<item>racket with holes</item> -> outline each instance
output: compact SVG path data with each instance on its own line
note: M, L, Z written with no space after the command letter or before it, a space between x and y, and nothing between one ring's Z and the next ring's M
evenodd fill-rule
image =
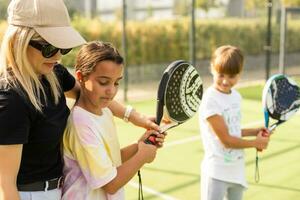
M199 74L195 68L191 64L187 62L182 60L178 60L173 62L168 66L164 72L158 88L157 99L156 122L159 125L163 119L170 122L167 124L160 127L162 133L169 129L177 126L185 122L194 116L197 111L202 99L203 91L203 86L201 78ZM151 136L144 142L148 143L155 144L155 136Z
M271 132L279 125L285 122L289 119L295 114L296 114L300 106L300 90L295 81L285 75L281 74L276 74L269 78L264 87L262 95L262 101L264 112L265 127L269 129ZM258 164L258 151L263 151L259 149L256 152L255 182L259 182L260 178ZM270 118L276 122L269 126Z
M270 132L274 129L279 125L291 118L298 110L300 106L300 90L297 84L294 80L287 76L282 74L278 74L271 77L267 82L263 90L262 100L264 111L265 127L269 128ZM270 118L276 121L269 127Z

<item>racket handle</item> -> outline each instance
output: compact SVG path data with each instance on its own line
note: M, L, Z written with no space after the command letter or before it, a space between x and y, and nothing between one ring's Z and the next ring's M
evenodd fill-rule
M144 142L144 143L149 144L156 145L157 141L156 143L156 135L155 134L151 134Z

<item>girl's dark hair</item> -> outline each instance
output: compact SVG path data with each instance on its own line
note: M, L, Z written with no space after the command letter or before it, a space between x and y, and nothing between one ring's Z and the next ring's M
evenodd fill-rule
M88 76L92 71L93 73L94 69L99 62L104 61L111 61L116 63L117 64L123 64L123 58L118 51L111 43L107 42L96 41L92 41L82 46L78 53L76 60L75 69L75 71L80 70L83 75L84 76Z

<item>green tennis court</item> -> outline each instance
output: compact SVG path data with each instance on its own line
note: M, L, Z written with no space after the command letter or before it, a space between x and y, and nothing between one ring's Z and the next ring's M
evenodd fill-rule
M199 132L198 118L196 116L188 122L169 131L166 140L164 148L160 149L154 162L143 167L142 171L144 191L144 198L154 200L164 199L173 200L177 199L184 200L195 200L200 199L200 163L203 156L203 150ZM256 184L254 180L255 158L255 149L250 149L246 150L246 162L247 178L249 187L244 196L244 200L262 200L266 199L279 200L285 199L292 200L300 198L300 164L299 160L300 156L300 116L298 111L297 115L286 123L278 127L275 133L272 137L268 149L260 154L260 160L259 164L260 174L260 182ZM249 88L242 88L240 90L244 97L242 108L242 112L243 118L242 123L243 127L253 127L263 125L263 117L260 98L261 90L261 85ZM143 129L134 127L119 120L116 120L121 146L134 142L144 131ZM129 103L138 110L147 114L154 115L156 105L154 100ZM126 199L130 200L134 200L138 198L138 180L136 176L126 187Z

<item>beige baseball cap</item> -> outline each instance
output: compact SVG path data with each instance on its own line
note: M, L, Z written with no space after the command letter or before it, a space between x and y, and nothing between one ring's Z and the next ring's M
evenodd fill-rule
M68 12L63 0L11 0L11 1L8 7L8 23L12 25L21 26L31 27L44 39L49 43L56 47L66 49L75 47L86 43L85 39L71 26Z

